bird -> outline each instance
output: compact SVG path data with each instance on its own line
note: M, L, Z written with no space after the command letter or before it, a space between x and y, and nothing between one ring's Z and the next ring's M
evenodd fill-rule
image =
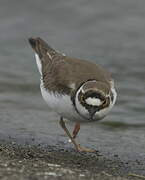
M89 61L76 58L70 57L56 50L47 44L42 38L38 37L30 37L28 40L31 46L34 51L36 62L40 76L40 88L43 99L45 100L48 106L48 109L55 112L59 115L60 119L59 121L60 125L73 144L76 150L80 152L95 152L95 150L90 148L84 147L77 143L75 139L79 132L80 128L80 124L84 122L94 122L103 119L107 115L114 105L116 101L117 95L116 89L114 85L114 81L111 76L109 72L101 66ZM64 118L74 122L75 124L73 132L71 134L66 125Z

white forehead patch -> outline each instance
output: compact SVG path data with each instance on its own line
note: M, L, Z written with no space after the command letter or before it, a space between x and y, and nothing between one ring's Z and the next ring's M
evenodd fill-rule
M88 105L96 106L100 106L102 104L100 99L98 98L92 98L90 97L85 100Z

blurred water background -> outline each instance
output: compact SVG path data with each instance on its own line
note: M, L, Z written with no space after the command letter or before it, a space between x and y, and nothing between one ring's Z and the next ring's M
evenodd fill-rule
M0 3L0 139L14 139L19 142L24 143L36 143L57 145L58 144L66 145L66 138L63 131L59 126L58 122L59 118L55 113L49 112L46 105L41 96L39 88L39 74L37 70L32 50L29 45L27 39L32 36L39 36L43 38L53 47L70 56L77 57L83 59L88 59L102 65L110 71L115 80L118 93L118 97L116 105L110 114L104 120L97 123L83 124L80 134L79 139L83 145L95 148L105 154L110 154L115 153L125 159L144 159L145 151L145 1L141 0L99 0L95 1L83 0L75 0L71 1L65 0L58 1L38 0L27 0L23 1L15 0L1 0ZM68 127L74 127L71 122Z

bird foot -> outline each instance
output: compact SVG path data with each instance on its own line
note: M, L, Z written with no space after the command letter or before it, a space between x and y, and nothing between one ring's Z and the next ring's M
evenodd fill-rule
M90 153L96 152L96 150L84 147L80 146L79 144L77 147L77 151L82 152L92 152Z

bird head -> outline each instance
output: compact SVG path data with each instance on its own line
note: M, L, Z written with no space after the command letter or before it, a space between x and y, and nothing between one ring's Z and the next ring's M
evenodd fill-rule
M115 89L108 84L109 83L97 81L93 80L94 81L88 81L84 83L84 84L80 86L76 93L75 100L76 109L79 114L86 119L90 120L92 121L101 119L106 116L106 114L110 111L114 104L116 100L116 93Z

